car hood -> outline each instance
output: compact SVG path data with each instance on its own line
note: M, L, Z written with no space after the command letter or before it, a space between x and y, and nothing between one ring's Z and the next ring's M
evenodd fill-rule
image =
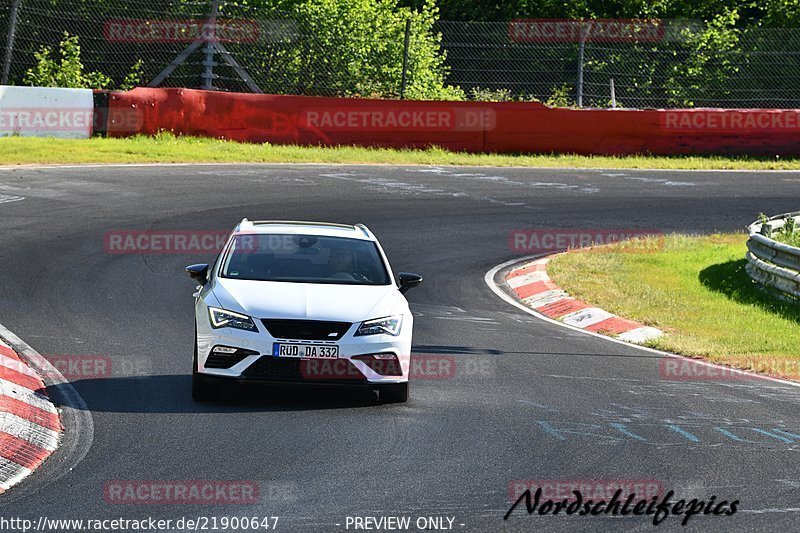
M343 321L354 322L408 312L408 304L395 285L379 286L258 281L217 278L212 291L221 307L257 318L275 318Z

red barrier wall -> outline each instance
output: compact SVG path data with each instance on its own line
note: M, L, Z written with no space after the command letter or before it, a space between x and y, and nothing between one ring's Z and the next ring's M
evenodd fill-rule
M181 89L140 88L127 92L113 92L108 95L108 136L124 136L138 133L151 134L164 130L180 135L194 135L279 144L380 146L387 147L423 147L434 145L458 151L599 154L618 155L640 153L663 154L732 154L800 156L800 110L732 110L710 109L674 110L589 110L555 109L536 103L431 102L423 101L372 100L226 93Z

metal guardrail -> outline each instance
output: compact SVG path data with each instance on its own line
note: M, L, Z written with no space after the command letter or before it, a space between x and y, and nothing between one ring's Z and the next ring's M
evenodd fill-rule
M753 280L759 283L773 288L793 298L800 298L800 248L781 243L761 233L762 227L761 221L756 221L748 227L749 233L746 271ZM791 217L800 223L800 211L770 217L768 223L773 231L783 226L786 219Z

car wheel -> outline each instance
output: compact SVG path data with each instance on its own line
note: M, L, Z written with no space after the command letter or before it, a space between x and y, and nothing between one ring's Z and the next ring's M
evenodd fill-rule
M384 385L379 388L379 398L382 403L402 403L408 401L409 391L409 382L394 384Z
M213 391L209 385L203 381L201 375L197 372L198 356L198 352L196 336L196 327L195 329L194 352L192 372L192 399L195 401L207 401L214 398Z

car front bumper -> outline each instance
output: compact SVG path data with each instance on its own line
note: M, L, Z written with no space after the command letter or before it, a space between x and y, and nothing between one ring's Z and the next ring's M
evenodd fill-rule
M408 382L410 363L412 318L408 317L398 337L387 334L353 337L356 324L339 340L334 343L302 340L289 342L321 344L336 344L339 348L338 359L303 359L273 356L273 344L278 341L259 326L259 332L253 332L228 328L211 328L207 321L197 323L197 373L205 380L221 380L225 382L296 383L322 386L367 387L384 384ZM220 346L239 349L247 352L239 352L232 358L233 364L226 368L220 368L219 356L211 351ZM366 361L355 357L372 354L393 355L396 360L375 360L369 357ZM282 338L279 342L288 342Z

